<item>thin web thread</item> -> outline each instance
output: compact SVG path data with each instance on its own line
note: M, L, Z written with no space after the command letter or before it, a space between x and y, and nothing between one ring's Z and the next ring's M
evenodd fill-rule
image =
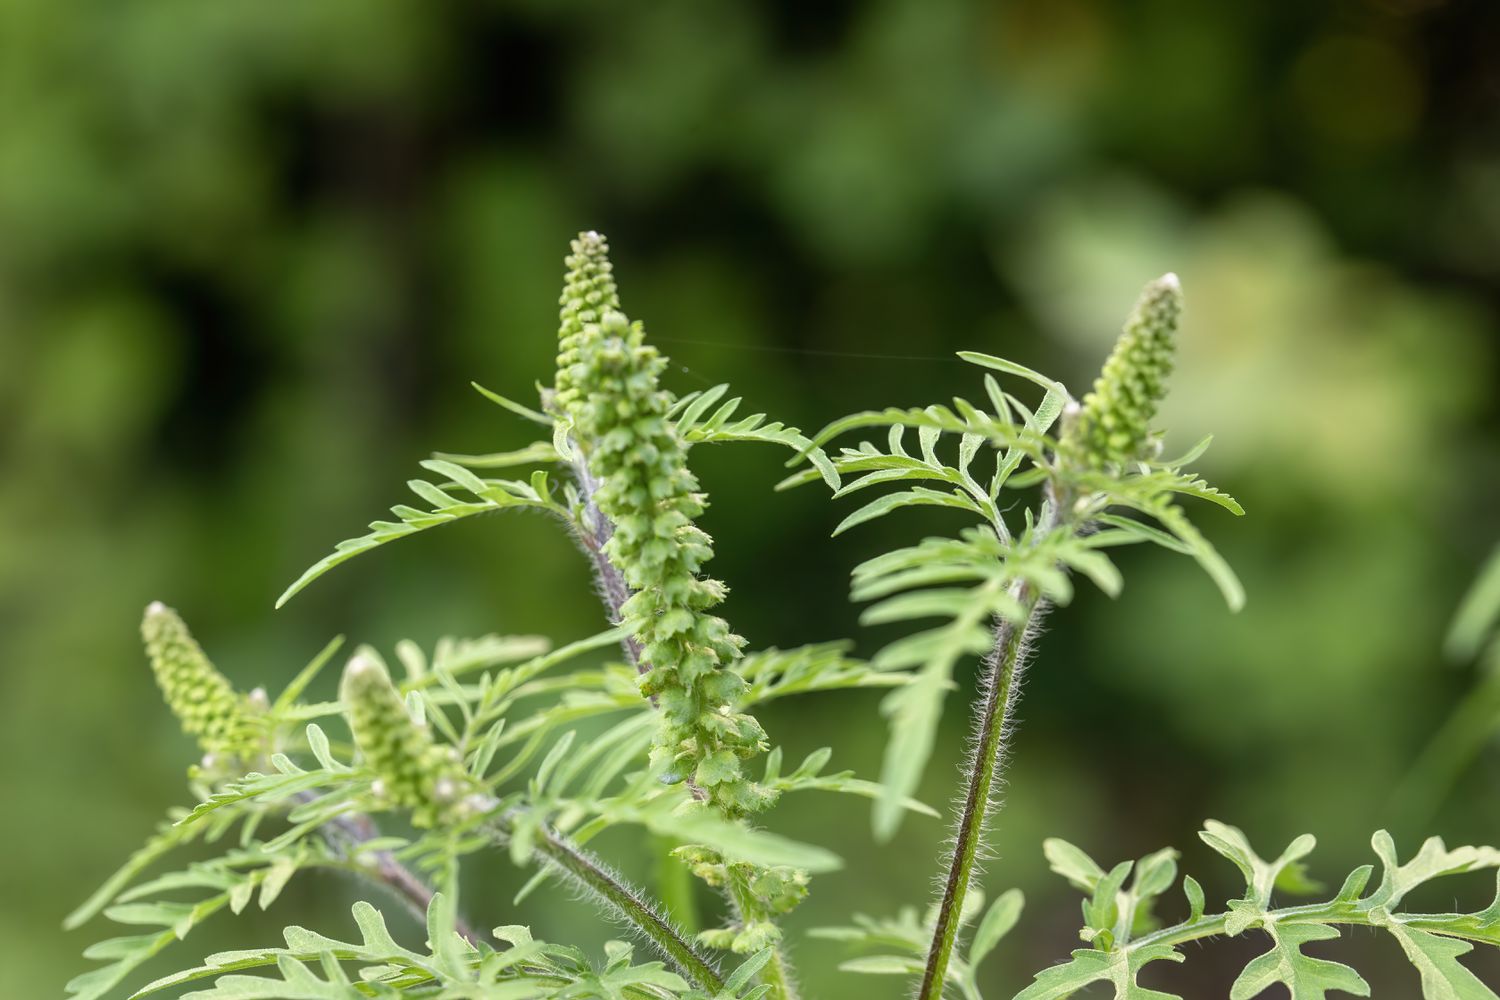
M807 348L776 345L743 344L723 341L685 338L665 337L653 334L651 339L655 342L709 346L733 350L772 353L795 354L824 357L882 361L916 361L952 364L963 364L962 359L953 356L939 355L908 355L842 351L829 349Z

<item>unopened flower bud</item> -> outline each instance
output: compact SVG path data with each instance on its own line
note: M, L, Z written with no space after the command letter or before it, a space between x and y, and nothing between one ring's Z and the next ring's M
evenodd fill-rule
M157 600L147 607L141 627L145 648L157 683L168 705L179 720L185 732L196 737L201 748L212 758L243 756L256 750L259 730L247 713L247 702L235 692L231 684L213 665L176 612Z
M447 813L447 808L474 784L468 774L453 758L449 748L436 744L427 726L415 722L383 666L372 657L359 653L347 663L340 692L346 705L351 729L366 766L376 777L370 788L375 797L395 807L411 809L414 826L432 826Z
M1168 274L1146 285L1092 391L1085 398L1077 418L1066 425L1060 451L1063 455L1090 467L1119 466L1146 457L1150 445L1151 423L1167 390L1167 379L1173 368L1177 325L1182 306L1181 286L1175 274Z

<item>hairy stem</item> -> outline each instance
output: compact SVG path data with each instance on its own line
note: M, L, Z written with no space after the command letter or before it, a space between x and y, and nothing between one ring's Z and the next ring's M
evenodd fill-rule
M638 891L625 883L590 855L549 830L543 830L536 849L566 875L604 900L606 904L650 940L661 952L672 960L698 987L715 995L723 989L724 981L710 961L699 953L663 915Z
M375 881L400 898L419 921L425 920L435 890L404 865L389 851L382 850L367 854L374 867L359 866L358 870L365 877ZM357 813L334 818L320 832L330 846L341 853L352 856L359 845L380 837L379 829L371 818L363 814ZM478 943L480 937L460 914L455 920L455 931L471 943Z
M599 900L623 922L637 931L699 987L711 994L718 994L725 983L710 959L700 953L645 895L591 854L548 827L542 826L536 833L534 848L556 872ZM499 846L510 843L514 813L509 811L499 814L485 829ZM497 804L490 800L488 807L492 808Z
M786 1000L799 1000L794 972L786 955L784 944L778 940L772 947L770 960L761 970L760 981L771 987L771 995ZM728 876L725 894L738 921L743 926L753 920L772 920L771 915L757 901L746 879L731 870Z
M575 525L579 542L592 563L597 586L611 624L618 624L622 617L621 609L631 595L631 590L619 569L613 565L603 548L613 535L613 525L597 506L595 496L600 485L589 469L585 458L580 455L570 466L572 474L584 504L582 522ZM640 644L634 636L621 639L622 650L628 661L642 673L646 668L642 662Z
M1046 610L1032 586L1020 582L1012 588L1012 595L1025 613L1017 622L1006 618L997 625L995 646L986 661L985 683L986 693L982 713L976 728L968 784L920 990L919 1000L935 1000L940 996L960 922L990 804L992 791L1013 727L1013 706L1018 697L1027 635Z
M772 949L771 959L762 970L760 980L771 987L771 995L781 997L785 1000L799 1000L794 977L782 943L778 943Z

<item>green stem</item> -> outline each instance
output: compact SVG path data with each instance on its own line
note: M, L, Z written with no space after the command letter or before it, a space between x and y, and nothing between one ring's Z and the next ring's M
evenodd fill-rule
M1026 635L1044 611L1033 586L1018 582L1011 592L1024 611L1019 620L1003 620L997 628L996 642L988 660L986 678L987 692L975 742L967 790L919 994L919 1000L939 1000L953 950L965 899L973 873L979 842L982 836L994 781L1012 730L1012 707L1017 697Z
M779 943L773 947L771 959L762 970L762 981L771 986L771 996L781 996L785 1000L798 1000L798 995L788 959L786 958L783 945Z
M549 830L543 829L537 843L537 850L557 868L597 895L612 909L643 934L681 969L686 976L707 993L716 994L723 990L724 981L712 964L694 949L661 913L638 892L626 884L591 856Z
M1218 936L1225 932L1228 912L1214 915L1206 915L1194 920L1187 921L1149 933L1129 943L1128 947L1134 948L1157 944L1173 946L1208 937Z
M791 964L785 953L783 942L777 941L773 946L770 960L761 970L760 981L771 987L771 996L787 1000L799 1000ZM753 921L773 921L772 915L760 905L746 880L735 874L731 867L727 880L727 893L732 909L742 927Z
M1380 919L1375 912L1381 908L1337 903L1319 903L1268 911L1265 918L1272 923L1288 922L1381 927L1390 922L1390 914ZM1123 946L1130 949L1159 945L1172 947L1225 934L1229 913L1206 915L1143 935ZM1422 928L1440 935L1492 945L1494 939L1483 931L1470 934L1446 929ZM1421 927L1408 917L1408 924Z
M425 921L435 890L400 862L391 851L366 852L369 865L351 865L351 870L385 887L404 902L418 921ZM366 814L354 813L335 817L318 832L333 851L352 857L360 846L381 836L379 829ZM458 934L471 943L478 943L482 938L465 920L461 914L455 917L455 928Z

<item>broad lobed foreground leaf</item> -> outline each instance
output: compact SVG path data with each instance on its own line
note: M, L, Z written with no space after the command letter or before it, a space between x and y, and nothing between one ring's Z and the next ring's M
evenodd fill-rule
M1384 870L1378 885L1366 894L1374 867L1356 868L1329 901L1291 906L1276 906L1277 893L1307 894L1320 888L1308 878L1303 862L1316 846L1310 834L1297 838L1273 861L1263 860L1240 829L1210 820L1200 835L1205 843L1237 867L1246 884L1245 894L1229 901L1227 911L1205 915L1202 891L1191 878L1182 883L1191 909L1186 920L1168 927L1122 918L1140 895L1159 895L1176 874L1163 860L1176 854L1161 851L1135 864L1137 872L1154 865L1154 874L1140 877L1130 891L1122 887L1129 861L1107 873L1079 849L1059 840L1048 841L1045 852L1054 870L1086 894L1084 938L1095 946L1074 952L1070 962L1041 972L1015 1000L1050 1000L1093 983L1110 983L1117 999L1169 997L1140 987L1133 977L1146 963L1163 959L1183 961L1179 946L1211 936L1257 933L1268 939L1269 947L1246 964L1231 989L1230 1000L1251 1000L1277 987L1295 1000L1321 1000L1333 993L1370 997L1372 987L1355 969L1335 959L1307 954L1305 946L1338 940L1340 924L1378 928L1392 937L1420 977L1423 1000L1496 1000L1496 993L1459 960L1480 944L1500 947L1500 885L1494 901L1484 910L1469 914L1404 912L1399 907L1405 896L1420 885L1443 877L1500 868L1500 852L1490 847L1446 848L1438 838L1428 839L1411 859L1402 864L1390 834L1380 830L1372 838L1372 847ZM1142 893L1142 881L1150 883L1150 893Z

